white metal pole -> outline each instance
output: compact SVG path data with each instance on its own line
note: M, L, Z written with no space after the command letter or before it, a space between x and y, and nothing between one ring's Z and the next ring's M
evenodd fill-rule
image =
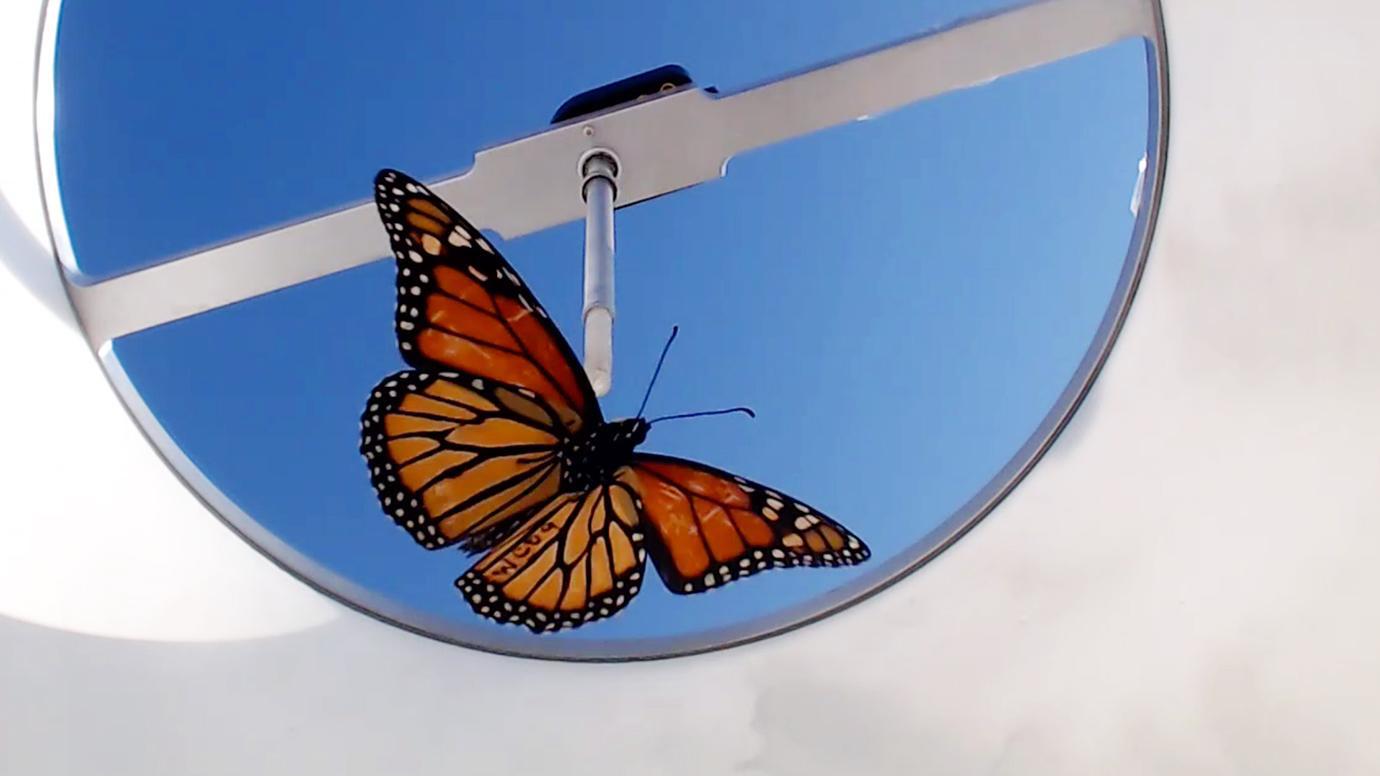
M612 330L614 314L614 201L617 195L616 180L618 173L617 162L610 153L595 151L585 156L581 165L583 177L583 194L586 204L584 259L584 366L596 396L604 396L610 391L612 383Z

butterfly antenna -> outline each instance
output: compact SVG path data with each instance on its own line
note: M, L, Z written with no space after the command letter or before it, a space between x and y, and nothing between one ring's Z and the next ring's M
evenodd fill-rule
M678 333L678 326L673 326L670 334L662 350L638 411L636 417L642 417L651 393L659 375L668 352Z
M649 421L649 425L668 420L689 418L721 415L735 413L742 413L754 418L756 417L755 413L751 408L744 406L708 411L677 414L660 417Z

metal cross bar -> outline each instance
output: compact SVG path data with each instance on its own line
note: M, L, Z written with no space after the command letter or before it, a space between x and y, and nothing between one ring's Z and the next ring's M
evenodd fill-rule
M478 152L469 172L437 182L433 188L477 225L511 238L584 217L587 208L570 180L571 166L592 148L611 148L626 167L618 182L619 205L624 206L721 177L733 155L1021 71L1133 37L1156 38L1156 25L1151 0L1043 0L961 23L719 98L692 86L628 106L614 108ZM57 240L73 302L93 344L373 261L386 255L387 243L367 202L97 283L80 285L66 241ZM40 137L50 218L55 233L65 233L50 142Z

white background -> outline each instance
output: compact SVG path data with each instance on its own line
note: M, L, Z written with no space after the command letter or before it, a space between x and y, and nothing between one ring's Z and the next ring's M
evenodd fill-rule
M1380 605L1380 313L1372 302L1380 285L1379 9L1367 0L1165 0L1172 73L1172 135L1163 214L1144 284L1120 343L1090 401L1044 462L994 516L937 561L883 595L802 631L725 653L650 664L593 667L501 658L442 645L382 625L318 596L240 543L180 487L129 422L71 323L43 247L30 121L36 0L5 0L0 9L0 226L0 348L0 485L0 774L746 773L1380 773Z

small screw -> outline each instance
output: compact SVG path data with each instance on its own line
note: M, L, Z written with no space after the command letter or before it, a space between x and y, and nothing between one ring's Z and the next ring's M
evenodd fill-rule
M587 137L593 137L595 133L594 127L590 126L584 126L582 132Z

